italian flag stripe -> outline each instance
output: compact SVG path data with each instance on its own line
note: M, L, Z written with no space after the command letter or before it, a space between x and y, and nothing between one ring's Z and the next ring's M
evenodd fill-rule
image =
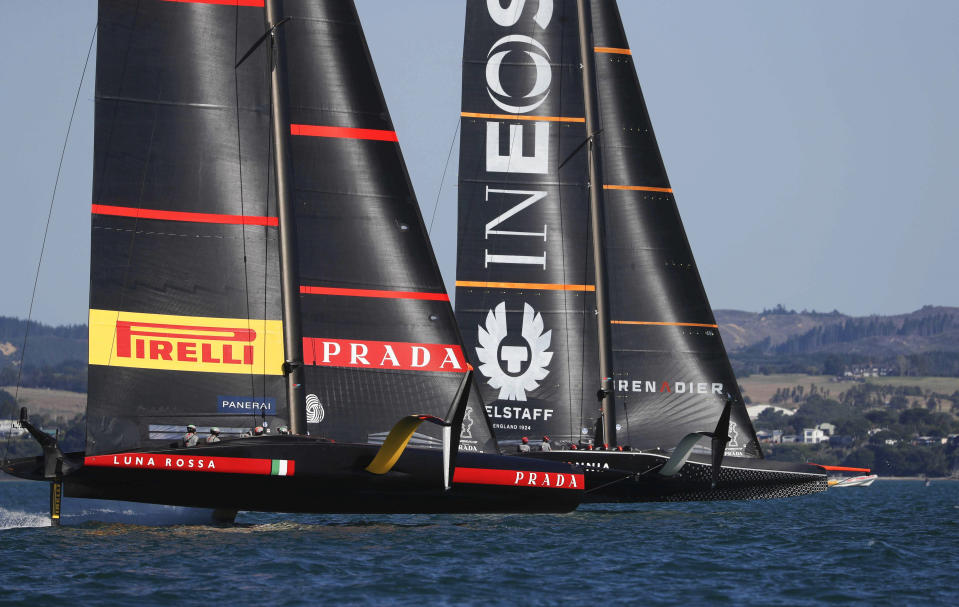
M288 460L272 460L271 475L286 476L292 475L293 471L292 461Z

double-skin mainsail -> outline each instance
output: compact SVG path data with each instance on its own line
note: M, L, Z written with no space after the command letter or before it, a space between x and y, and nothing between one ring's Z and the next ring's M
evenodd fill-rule
M501 457L481 407L456 396L469 388L469 372L455 320L426 232L353 2L340 0L100 0L96 97L87 451L66 456L61 475L67 495L219 508L318 512L565 511L578 504L584 480L569 465ZM38 474L28 461L6 468L25 477ZM180 441L190 423L198 429L200 445ZM306 422L297 434L278 434L281 426L298 428L297 415ZM449 453L451 441L463 451L452 470ZM219 427L219 443L202 441Z
M472 0L468 2L464 56L456 310L497 437L508 448L528 436L535 452L546 435L554 449L610 449L627 457L593 456L582 462L601 469L625 465L646 474L666 461L635 466L637 451L668 453L691 433L713 432L728 406L729 418L725 456L760 461L762 453L700 279L654 135L616 3L612 0L566 0L502 3ZM658 499L666 494L646 482L640 499ZM667 492L676 495L674 478Z

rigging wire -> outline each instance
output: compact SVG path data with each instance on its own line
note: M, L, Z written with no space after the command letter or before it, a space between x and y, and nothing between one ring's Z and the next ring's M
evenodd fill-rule
M574 430L574 410L573 377L571 357L571 350L569 346L570 334L570 317L569 302L570 292L564 290L561 294L563 301L563 313L564 329L567 347L563 348L566 354L566 368L567 388L569 411L569 421L570 443L579 442L580 433ZM563 199L563 191L562 168L566 161L557 164L557 175L556 175L560 225L559 248L561 252L563 284L571 284L568 269L565 224L566 209ZM585 354L585 339L581 338L580 369L580 392L579 396L581 413L582 418L582 394ZM560 57L561 63L566 56L566 36L561 36ZM559 95L557 115L564 116L563 95ZM564 78L565 70L560 70L559 87L560 91L564 90L565 86ZM556 157L559 161L562 146L556 145ZM585 319L585 305L588 300L584 292L583 302ZM564 126L560 124L556 127L560 130ZM556 138L561 138L563 134L559 133ZM589 281L584 280L584 285ZM580 335L585 336L582 331Z
M457 117L456 127L450 144L448 154L437 193L428 230L428 236L431 235L432 230L435 220L439 202L454 147L461 123L461 118Z
M82 87L87 71L98 29L98 23L96 23L92 34L81 75L77 88L64 140L59 159L58 166L50 202L35 275L28 312L16 383L14 399L18 403L23 370L26 357L26 351L38 283L50 224L66 151L75 116ZM7 438L3 460L6 460L13 431L12 423Z
M242 144L241 135L240 100L238 77L237 72L239 64L233 70L235 101L237 156L237 163L241 213L241 217L246 217L243 181ZM241 237L243 257L244 299L246 307L247 330L252 330L252 325L250 298L249 273L246 238L248 225L244 222L241 228ZM239 50L237 46L239 39L239 4L235 7L234 56L234 62ZM251 398L256 398L256 382L254 365L250 365L249 370L251 385ZM253 52L252 48L247 55Z

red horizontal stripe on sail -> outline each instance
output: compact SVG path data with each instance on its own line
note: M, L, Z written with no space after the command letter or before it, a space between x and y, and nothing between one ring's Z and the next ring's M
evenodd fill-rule
M84 465L96 467L207 472L271 475L273 460L256 458L218 457L187 455L144 453L119 453L104 455L90 456L84 457ZM288 475L292 475L292 459L288 464Z
M308 286L300 286L300 294L321 295L329 295L359 297L378 298L411 299L441 301L449 301L447 293L437 293L379 290L324 287Z
M186 3L209 4L234 6L255 7L264 7L264 0L163 0L169 2L181 2Z
M336 138L359 139L397 142L398 139L395 131L371 129L325 126L313 125L291 124L291 135L298 136L306 136Z
M130 217L145 219L151 219L206 223L246 225L278 226L278 218L274 217L198 213L194 212L186 212L166 211L149 209L93 204L92 209L93 214Z
M549 472L457 467L454 470L453 483L517 486L543 488L583 490L584 486L584 478L583 474Z
M303 337L304 363L307 365L388 370L465 372L468 366L459 345L336 339L312 337Z

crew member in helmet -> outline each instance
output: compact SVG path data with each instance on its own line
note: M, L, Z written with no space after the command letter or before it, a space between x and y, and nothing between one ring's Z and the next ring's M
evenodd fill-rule
M210 427L210 433L205 439L205 444L211 444L220 442L222 440L219 438L220 430L218 427Z
M277 433L281 435L285 435L289 434L289 428L285 426L281 426L277 428Z
M530 451L529 438L524 436L522 440L521 444L518 445L518 449L520 453L529 453Z
M261 436L264 434L264 430L263 426L256 426L253 430L253 435L256 436Z
M543 441L541 445L541 451L545 452L549 452L552 450L549 435L543 435Z
M181 438L181 446L186 447L192 447L197 445L199 440L196 431L196 427L193 423L186 426L187 433Z

